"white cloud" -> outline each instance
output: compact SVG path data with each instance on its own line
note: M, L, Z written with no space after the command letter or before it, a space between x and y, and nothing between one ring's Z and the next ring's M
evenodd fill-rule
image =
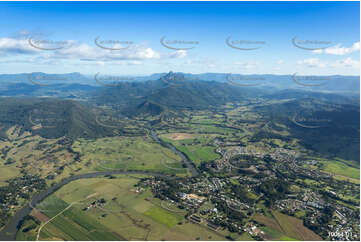
M325 67L329 69L338 70L341 68L351 68L357 70L361 69L360 68L360 62L359 60L355 60L349 57L348 58L340 60L338 60L334 62L325 62L321 61L317 58L313 58L297 61L298 66L299 65L302 65L308 67L314 68L315 67L321 68L325 68Z
M321 49L313 51L314 53L321 54L339 55L344 55L359 51L360 51L360 42L355 42L351 47L347 48L348 47L343 47L339 44L335 46L330 47L325 49Z
M84 61L102 61L125 60L138 60L155 59L159 59L161 55L153 49L135 45L123 50L106 50L84 44L76 44L78 45L73 45L68 48L61 49L53 53L53 58L72 59L78 59Z
M39 52L41 51L34 48L29 45L27 40L23 39L4 38L0 38L0 52L2 56L6 56L9 54L34 54Z
M86 44L74 44L70 46L69 47L58 50L50 54L48 54L48 58L73 59L96 59L101 57L102 56L101 51L97 51L95 48L90 46Z
M318 58L308 58L310 59L306 59L298 61L297 62L298 65L303 65L309 67L317 67L322 68L326 67L326 63L322 63Z
M257 62L234 62L234 66L235 64L238 68L247 69L247 70L256 68L257 66L258 68L259 63Z
M349 57L343 60L339 60L335 63L334 63L329 66L336 68L350 68L359 69L360 67L360 61L358 60L354 60Z
M282 69L279 67L275 67L274 66L273 71L280 71Z
M203 58L201 59L186 59L183 63L182 65L185 66L191 66L198 65L202 67L213 68L214 68L218 65L216 61L210 58Z
M66 41L66 44L61 49L49 51L38 49L30 45L28 39L4 38L0 38L0 53L1 57L21 55L25 54L46 59L63 60L75 60L86 61L105 62L123 60L137 60L139 61L144 60L165 59L178 58L182 58L186 56L188 52L182 50L170 53L162 54L149 47L138 45L131 45L129 48L121 50L107 50L84 43L79 43L75 41Z
M141 65L144 63L140 61L129 61L125 63L128 65Z
M95 63L100 66L105 66L105 63L103 61L99 61Z
M168 55L169 58L183 58L187 56L187 51L185 50L177 50L179 51L172 52L169 54Z

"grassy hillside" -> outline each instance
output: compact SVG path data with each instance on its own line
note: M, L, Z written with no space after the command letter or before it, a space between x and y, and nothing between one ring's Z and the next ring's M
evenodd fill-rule
M76 138L77 137L82 137L93 138L114 135L114 129L105 127L100 125L96 122L96 115L88 108L75 101L55 99L33 98L2 98L0 101L0 137L7 138L6 131L12 126L17 125L21 128L20 133L31 132L32 134L47 138L58 138L64 136Z

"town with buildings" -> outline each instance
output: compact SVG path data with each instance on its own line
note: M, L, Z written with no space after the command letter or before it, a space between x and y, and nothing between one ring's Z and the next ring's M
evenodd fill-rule
M139 187L150 188L155 197L168 201L187 211L186 219L194 223L201 223L214 230L222 230L227 229L232 232L247 233L252 237L260 240L267 239L262 228L262 223L256 219L258 214L267 214L267 211L276 210L284 214L302 219L305 226L320 235L323 239L338 240L354 240L359 238L359 209L358 205L349 200L344 199L340 192L346 192L340 188L348 187L349 191L357 191L357 185L353 186L346 182L334 183L330 175L309 167L306 165L317 165L317 160L304 160L300 154L294 151L285 149L276 149L272 152L262 152L239 146L217 148L217 152L223 157L201 166L202 175L194 178L179 178L175 180L168 180L164 178L143 179L138 185ZM327 185L328 189L321 189ZM308 180L317 181L312 183Z

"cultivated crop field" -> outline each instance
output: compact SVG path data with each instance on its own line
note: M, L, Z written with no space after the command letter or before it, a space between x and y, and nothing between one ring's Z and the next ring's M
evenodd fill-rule
M98 171L121 170L144 170L157 172L174 173L181 173L185 174L188 171L182 167L181 158L169 150L154 142L149 137L129 137L120 136L91 140L79 139L72 146L73 149L81 154L82 163L90 169L91 168Z
M178 138L180 137L179 133L170 133L168 134L162 134L160 137L165 141L173 144L177 149L186 154L193 163L198 167L202 162L206 162L214 160L220 157L215 151L216 146L213 146L212 141L218 134L203 134L193 133L195 134L182 133L181 137L184 138ZM177 137L176 139L173 137Z
M268 216L264 215L256 214L254 218L256 221L264 225L265 225L264 231L266 232L270 239L275 240L321 240L321 238L313 232L307 228L302 225L302 220L297 219L275 211L270 212L272 213L267 214Z
M77 180L63 187L54 194L44 200L23 224L18 237L22 239L35 240L39 235L39 240L163 240L193 240L198 239L225 240L221 235L203 227L186 221L184 217L185 212L181 210L174 212L162 207L162 201L152 197L150 191L134 186L140 178L126 175L118 175L112 179L106 178L100 178Z

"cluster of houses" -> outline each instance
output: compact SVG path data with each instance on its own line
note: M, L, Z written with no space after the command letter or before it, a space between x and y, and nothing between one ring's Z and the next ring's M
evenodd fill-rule
M38 191L44 189L46 186L45 180L36 176L29 175L25 175L22 177L15 178L8 180L8 186L0 187L0 213L2 214L6 213L20 205L24 202L24 198L27 199L33 194Z
M336 220L336 224L330 224L329 229L330 233L329 234L330 240L352 240L359 241L360 239L360 234L356 231L359 229L359 225L356 224L359 222L359 219L354 216L354 212L350 209L346 207L338 205L335 208L334 216Z
M204 202L205 198L197 195L195 194L188 194L180 192L176 195L178 195L180 199L184 202L185 205L191 205L191 206L196 208L200 207L203 202Z
M238 155L245 155L262 159L268 154L272 159L279 161L280 163L284 163L284 162L292 164L296 164L296 160L299 156L298 152L292 150L281 148L277 148L272 151L268 151L260 149L244 147L245 146L234 146L230 147L218 147L215 152L223 156L219 159L218 159L213 162L213 168L215 172L224 171L229 172L233 169L239 169L253 172L254 173L262 173L268 176L275 176L274 171L268 169L265 165L261 164L253 164L248 168L240 168L236 165L230 162L231 158Z
M250 206L237 200L233 199L228 199L230 200L225 200L225 201L227 205L230 209L238 211L241 210L246 210L250 208Z
M311 189L307 186L303 187L298 180L302 181L305 177L309 177L313 179L326 179L322 181L329 181L330 176L316 169L304 167L304 164L311 165L317 165L317 160L302 160L299 153L295 151L287 149L279 148L274 149L270 152L261 151L240 146L225 147L220 145L216 150L222 157L209 164L215 171L219 170L232 169L228 162L235 156L240 155L247 155L260 158L260 162L255 161L254 168L258 170L251 175L238 174L232 177L212 176L208 176L186 179L180 179L179 184L181 188L177 194L179 199L178 203L182 204L188 211L195 208L194 213L189 218L191 222L200 223L203 221L210 224L215 228L220 225L224 227L232 227L236 231L247 231L251 236L255 237L264 238L264 232L251 222L246 224L233 219L226 214L229 213L216 204L220 203L232 210L244 212L256 211L254 205L245 203L246 200L238 201L234 193L227 188L234 186L234 181L242 187L247 189L250 192L258 194L259 198L265 195L259 191L261 185L272 179L284 179L285 183L294 181L301 189L291 194L286 194L286 199L276 200L274 204L276 208L288 214L293 214L299 211L303 211L307 212L307 220L316 225L323 214L325 208L329 207L330 201L324 197L325 194L320 195L317 190ZM359 222L353 219L346 219L355 215L353 210L340 205L330 204L336 208L333 219L338 225L337 229L346 229L351 226L359 224ZM202 205L205 200L212 201L212 208L205 209ZM326 192L329 196L337 198L337 193L329 188ZM268 157L272 158L276 162L267 162ZM283 178L279 178L279 173L288 175ZM154 184L153 180L150 185ZM221 144L220 140L217 144Z
M258 237L262 239L264 239L265 233L264 231L263 231L254 224L254 223L251 222L246 225L248 226L245 226L244 231L248 232L251 236Z
M98 199L98 200L91 202L88 206L83 208L83 211L90 210L88 209L95 208L100 208L104 207L104 206L106 202L104 199Z
M296 195L291 195L292 198L289 198L281 200L277 200L275 204L278 209L291 213L292 213L303 210L313 212L315 219L316 219L318 212L317 210L321 210L326 206L326 202L322 199L320 195L312 191L308 190L306 190L306 191L300 194ZM311 220L312 222L312 217Z
M226 184L228 182L224 179L216 178L200 178L195 180L195 182L188 183L183 182L179 182L179 184L185 188L187 190L191 190L195 192L200 195L205 194L203 195L209 194L213 192L221 190Z

